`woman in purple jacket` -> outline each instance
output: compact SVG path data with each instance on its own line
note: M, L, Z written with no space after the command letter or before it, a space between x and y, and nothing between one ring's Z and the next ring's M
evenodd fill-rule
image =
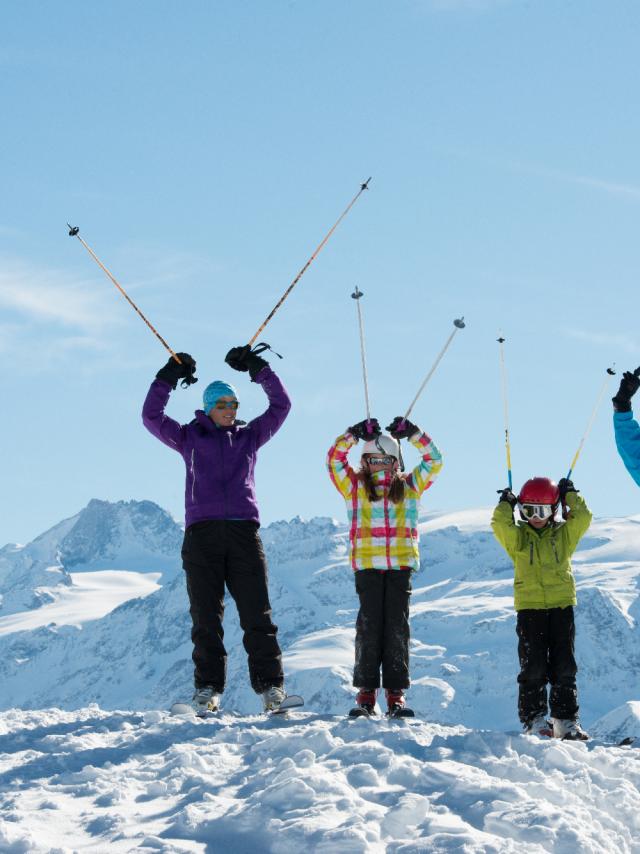
M247 424L236 420L238 398L234 387L222 381L212 382L203 393L204 406L189 424L181 425L164 414L167 402L179 379L194 383L195 361L187 354L179 354L181 365L172 357L158 373L147 394L142 413L144 426L162 442L182 455L186 469L185 502L186 511L185 532L182 554L191 612L195 691L192 704L197 715L216 710L225 685L226 661L222 627L225 585L236 603L244 636L252 688L263 697L265 710L277 709L285 696L281 652L276 638L277 628L272 621L267 582L267 567L263 547L258 533L259 515L255 494L254 471L258 449L278 431L290 409L290 400L283 385L265 360L245 347L231 349L225 360L236 370L248 371L252 381L262 385L270 404L264 413Z

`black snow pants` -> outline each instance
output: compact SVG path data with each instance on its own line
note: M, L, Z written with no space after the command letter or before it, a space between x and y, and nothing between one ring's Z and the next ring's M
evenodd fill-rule
M382 570L367 569L355 571L355 586L361 603L356 623L355 660L353 683L355 687L374 689L380 687L380 670L382 667L382 687L393 690L407 689L410 685L409 672L409 602L411 591L411 573L410 569L394 570Z
M575 628L573 606L537 610L527 609L517 612L518 651L521 671L518 677L519 689L519 715L521 722L526 724L539 715L547 715L547 682L551 687L549 701L550 714L553 718L576 720L578 713L576 678L577 666L574 655Z
M195 667L194 678L196 688L210 685L220 694L225 688L227 654L223 642L223 622L225 584L237 607L241 626L244 633L243 643L247 653L251 685L258 694L274 685L283 686L283 674L281 652L276 638L277 628L272 621L268 590L267 565L256 522L245 520L208 520L195 523L186 530L182 551L183 566L185 570L192 622L193 659Z

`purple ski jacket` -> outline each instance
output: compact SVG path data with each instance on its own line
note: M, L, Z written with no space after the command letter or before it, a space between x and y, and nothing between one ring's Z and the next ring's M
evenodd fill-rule
M185 527L199 521L217 519L239 519L260 522L255 493L254 472L258 449L274 435L283 423L290 409L291 403L284 386L270 367L265 365L254 380L263 387L269 400L269 408L262 414L244 426L219 427L201 410L195 411L195 419L188 424L182 425L165 415L165 410L172 388L167 382L155 379L151 385L143 406L142 417L144 426L163 443L180 453L186 465L185 504Z

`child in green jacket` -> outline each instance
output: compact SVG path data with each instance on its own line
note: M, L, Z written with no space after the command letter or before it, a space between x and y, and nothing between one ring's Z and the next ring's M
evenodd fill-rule
M576 679L577 667L574 654L575 628L573 608L576 604L576 593L570 558L591 523L592 515L571 481L564 478L557 484L546 478L536 477L527 481L517 497L508 489L503 490L492 518L492 528L495 536L514 562L514 595L517 618L518 651L520 663L519 686L519 716L526 732L575 740L584 740L589 738L579 724ZM560 504L568 511L564 521L557 521L555 517ZM551 686L549 704L552 721L548 721L547 682ZM517 503L523 520L516 522L513 515Z

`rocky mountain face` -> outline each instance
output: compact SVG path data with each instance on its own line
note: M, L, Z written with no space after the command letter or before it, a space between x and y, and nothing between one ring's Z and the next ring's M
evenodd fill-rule
M92 571L103 569L124 569L143 572L161 572L165 581L181 570L180 549L183 533L179 525L160 507L149 501L121 501L114 503L94 499L77 515L61 522L24 547L10 544L0 550L0 617L45 605L55 599L55 587L72 585L71 572Z

